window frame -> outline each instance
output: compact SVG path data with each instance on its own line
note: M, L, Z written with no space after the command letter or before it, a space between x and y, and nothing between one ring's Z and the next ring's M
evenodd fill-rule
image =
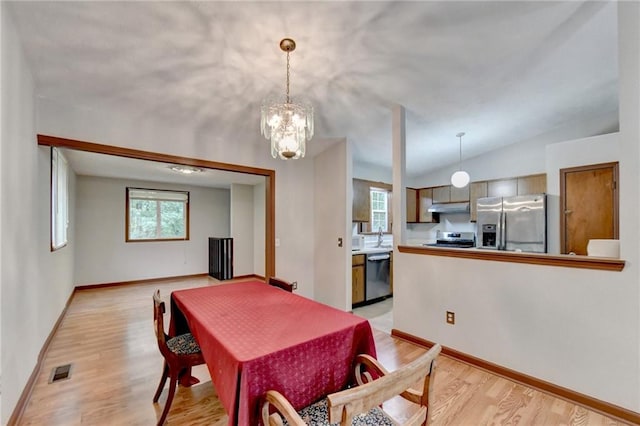
M50 251L53 252L68 246L69 212L69 164L61 150L55 147L51 147L50 154ZM62 174L64 182L60 182ZM61 206L64 209L60 211Z
M135 243L140 242L151 242L174 241L190 241L190 192L183 190L157 189L153 188L126 187L125 196L125 242L131 242ZM182 194L186 195L184 216L185 226L185 234L183 237L171 238L130 238L130 190L156 192L163 192L177 194ZM156 198L149 198L158 201L163 201L162 199ZM158 205L157 218L159 215L160 203ZM156 230L159 231L158 223L156 221Z
M371 186L369 189L370 209L370 216L369 227L371 233L376 233L380 232L374 227L374 212L379 212L382 210L374 210L374 206L373 193L375 192L384 194L386 200L384 214L385 212L385 219L386 225L382 232L386 234L386 233L390 233L391 224L390 223L390 204L391 192L389 189Z

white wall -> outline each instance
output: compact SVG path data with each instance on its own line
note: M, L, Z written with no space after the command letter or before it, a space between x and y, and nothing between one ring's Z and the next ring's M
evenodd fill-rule
M266 212L265 183L261 183L253 186L253 206L254 204L253 228L254 234L253 239L254 243L253 245L254 251L253 256L254 262L253 269L253 273L260 276L264 276L265 272L265 251L266 221L265 223Z
M342 310L351 310L351 200L352 196L351 159L350 146L345 139L340 143L336 143L315 157L315 219L312 223L315 233L315 284L314 295L317 300ZM338 245L338 238L342 238L342 247Z
M2 112L4 105L4 96L0 104L0 188L2 188L2 169L3 171L2 162L2 140L4 139L3 126L4 116ZM2 343L1 332L0 335L0 424L3 424L2 419L2 396L1 392L2 386ZM2 241L2 221L3 211L2 196L0 196L0 241ZM2 244L0 244L0 280L2 276ZM4 21L2 16L4 7L0 6L0 23L4 26ZM0 94L4 93L3 90L3 86L4 78L0 78ZM2 305L2 287L0 284L0 308ZM4 50L4 44L1 44L1 41L4 33L0 33L0 38L1 49ZM2 315L0 315L0 332L2 329ZM4 56L0 57L0 62L4 60ZM4 68L2 68L1 74L4 75Z
M249 185L237 184L232 184L230 191L231 198L230 203L231 216L230 225L230 234L233 239L234 251L234 276L250 275L254 273L254 200L253 187Z
M229 237L229 190L141 181L79 176L77 180L76 224L77 246L75 269L75 285L85 285L196 274L208 273L208 237ZM126 190L127 186L157 189L187 190L190 194L190 239L186 241L125 242L125 212Z
M560 169L580 166L618 161L621 157L620 135L617 133L549 145L546 148L547 198L547 218L548 252L554 254L560 253L560 190ZM558 236L553 238L550 236Z
M619 5L620 57L620 134L587 139L585 146L571 141L550 151L581 161L596 162L616 160L620 161L620 203L621 255L627 262L622 272L614 272L406 254L397 252L394 256L394 327L398 329L483 359L640 413L640 284L638 262L640 258L639 176L640 158L638 118L640 114L640 35L637 24L640 19L640 4L622 1ZM455 311L457 320L454 327L445 323L446 310ZM619 158L605 158L604 149L607 145L612 152L619 151ZM559 167L551 158L549 167Z
M217 140L214 127L201 123L172 122L167 118L160 120L151 113L147 114L122 106L117 109L92 109L58 103L44 98L37 98L38 128L38 133L111 145L200 159L252 166L275 170L276 174L275 191L276 205L275 232L281 243L276 250L276 274L286 279L298 281L300 294L313 298L313 237L313 229L309 224L313 219L313 158L306 158L294 161L285 161L271 158L268 145L256 130L256 139L230 142ZM308 144L322 144L323 140L315 139Z
M470 174L471 181L479 181L542 173L545 171L546 157L545 148L551 144L574 139L576 133L598 135L604 124L612 121L612 115L618 111L610 111L587 123L566 123L553 130L530 139L509 145L475 157L465 158L463 153L463 168ZM450 184L450 178L452 173L458 170L459 164L457 162L429 172L407 176L407 186L417 188L444 185ZM474 135L468 135L463 138L463 152L466 140L468 144ZM517 140L516 133L513 138Z
M376 182L382 182L386 183L391 184L393 178L392 173L392 169L388 167L387 168L372 164L354 161L353 164L353 178L368 180Z
M36 120L34 100L34 82L20 45L10 14L2 1L1 44L2 112L0 202L3 206L0 225L1 238L1 324L0 339L2 343L2 414L1 423L5 425L35 365L41 348L61 313L72 291L73 255L75 241L73 226L69 231L67 246L54 252L50 251L50 230L49 187L50 173L49 150L37 147L35 136ZM72 192L75 182L73 174L70 178L70 188ZM70 222L74 220L71 198Z

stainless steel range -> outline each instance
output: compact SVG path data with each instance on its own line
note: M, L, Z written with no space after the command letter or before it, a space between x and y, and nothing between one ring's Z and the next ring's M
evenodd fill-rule
M476 246L475 236L475 232L457 232L441 231L437 231L437 238L436 243L426 244L424 246L442 247L463 248L471 248Z

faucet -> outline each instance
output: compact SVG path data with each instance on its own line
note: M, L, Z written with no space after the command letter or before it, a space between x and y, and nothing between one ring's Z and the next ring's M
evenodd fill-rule
M378 234L377 243L377 247L380 248L383 242L383 232L382 227L379 227Z

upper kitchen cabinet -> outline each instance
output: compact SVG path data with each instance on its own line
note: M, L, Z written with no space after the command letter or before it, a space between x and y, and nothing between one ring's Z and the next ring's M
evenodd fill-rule
M352 219L353 222L370 222L370 182L368 181L357 179L353 179L353 196Z
M418 190L418 222L425 223L439 223L439 214L430 212L427 210L432 206L433 202L433 188L423 188Z
M450 202L466 202L470 200L470 189L469 185L462 188L458 188L452 185L450 187Z
M418 222L418 209L417 204L418 190L413 188L406 188L406 223L413 223Z
M538 174L536 175L522 176L517 178L517 195L525 195L546 193L547 189L546 174Z
M450 185L440 186L431 188L433 191L433 203L463 202L469 201L469 187L467 186L460 188Z
M432 199L434 203L446 203L451 201L450 197L451 197L450 185L445 186L440 186L431 188L433 191Z
M501 179L488 181L487 194L488 197L499 197L514 196L518 194L518 178L511 178L509 179Z
M470 221L474 223L477 219L477 200L487 196L488 186L488 181L481 181L479 182L473 182L469 184L470 206Z

